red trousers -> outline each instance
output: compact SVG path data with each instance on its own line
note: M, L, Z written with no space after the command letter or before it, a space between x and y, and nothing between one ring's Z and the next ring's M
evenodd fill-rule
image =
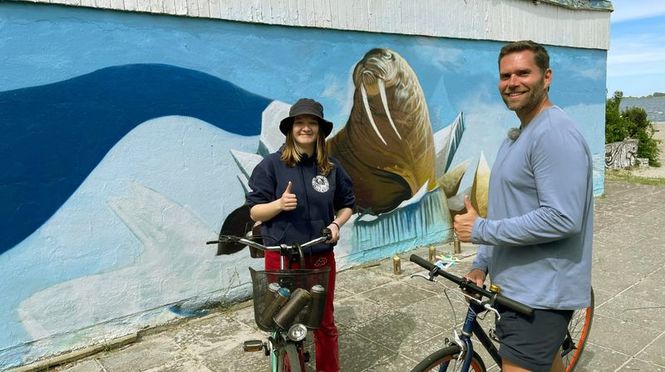
M314 331L314 341L316 349L316 370L320 372L340 372L339 362L338 331L334 321L334 310L333 303L335 286L336 270L336 264L333 252L317 254L309 256L305 256L305 268L312 269L317 269L325 267L330 267L328 286L326 293L326 305L324 310L320 328ZM265 270L280 270L280 255L276 252L266 252L265 257ZM292 263L291 268L295 269L300 267L298 263Z

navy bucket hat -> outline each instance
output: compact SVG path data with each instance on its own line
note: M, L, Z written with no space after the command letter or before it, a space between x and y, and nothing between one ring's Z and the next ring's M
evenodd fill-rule
M301 115L314 115L318 120L320 129L326 138L331 132L333 127L333 123L324 119L323 106L318 102L312 99L306 98L300 98L295 104L291 106L288 117L284 119L280 122L279 129L285 136L291 128L295 117Z

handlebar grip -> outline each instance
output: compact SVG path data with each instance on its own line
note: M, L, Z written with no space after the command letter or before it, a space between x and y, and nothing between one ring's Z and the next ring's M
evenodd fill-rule
M411 261L428 270L429 271L433 270L436 266L432 263L417 255L413 254L410 257L410 261ZM437 267L437 274L444 277L449 280L450 280L459 285L461 285L466 280L453 274L447 272Z
M535 310L528 306L501 295L500 294L496 296L495 302L507 308L519 313L531 317Z
M465 288L489 298L495 297L495 302L507 308L524 315L528 316L532 316L534 311L531 307L528 306L513 300L500 294L496 294L478 286L466 279L447 272L437 267L437 274L444 277L449 280ZM435 268L434 264L417 255L414 254L410 256L409 260L430 271Z
M433 269L435 265L427 260L417 255L413 254L410 257L410 261L411 261L426 269L431 270Z

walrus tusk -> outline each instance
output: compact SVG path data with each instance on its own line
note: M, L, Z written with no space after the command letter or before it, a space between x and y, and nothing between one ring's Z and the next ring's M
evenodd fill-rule
M372 127L377 135L387 147L387 143L381 135L375 123L370 110L368 101L367 94L364 84L361 84L361 92L363 104L364 107L368 118L372 126Z
M394 123L392 118L388 107L386 94L385 89L385 84L383 79L378 79L377 84L378 82L379 91L381 99L386 115L391 126L397 135L400 140L402 140L402 139Z

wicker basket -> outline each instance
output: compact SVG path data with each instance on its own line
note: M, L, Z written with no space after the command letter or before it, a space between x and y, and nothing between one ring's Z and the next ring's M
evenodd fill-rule
M317 329L320 325L328 287L328 281L330 268L318 269L305 269L281 271L258 271L250 268L253 290L254 315L256 323L261 330L273 332L278 329L287 329L291 324L300 323L311 329ZM276 294L268 290L271 283L277 283L280 287L288 289L292 294L298 287L308 291L308 295L312 293L312 287L319 285L323 287L326 292L319 296L311 299L289 324L283 324L280 328L273 320L271 314L263 314L267 307L275 308L270 304L275 300ZM282 306L288 305L288 301Z

